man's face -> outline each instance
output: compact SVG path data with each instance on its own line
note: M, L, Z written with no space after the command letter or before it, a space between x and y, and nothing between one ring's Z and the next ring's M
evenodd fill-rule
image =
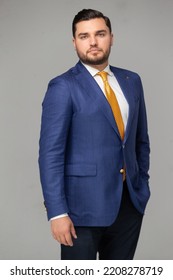
M86 21L82 21L76 24L76 29L75 36L73 39L74 46L81 61L86 64L92 66L99 69L107 66L108 62L108 58L110 53L111 47L113 43L113 35L112 35L103 18L97 18L89 20Z

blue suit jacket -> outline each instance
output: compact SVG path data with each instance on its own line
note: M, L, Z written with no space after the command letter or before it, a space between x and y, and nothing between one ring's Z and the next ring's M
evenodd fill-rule
M126 170L126 179L132 202L139 212L144 213L145 208L150 195L148 183L149 155L149 143L146 114L142 85L140 78L137 74L129 71L113 67L111 69L118 81L129 105L129 116L124 141L122 142L109 104L99 86L84 66L79 61L77 65L65 73L50 81L43 103L42 123L41 128L39 160L41 182L48 215L48 219L57 215L67 212L71 218L75 225L86 226L108 226L114 221L118 213L120 204L123 186L122 174L120 172L125 162Z

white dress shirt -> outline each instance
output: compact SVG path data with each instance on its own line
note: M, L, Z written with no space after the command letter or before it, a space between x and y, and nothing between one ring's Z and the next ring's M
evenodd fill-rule
M119 105L123 120L124 124L124 129L126 129L128 119L129 111L129 106L126 99L118 82L116 78L110 69L110 68L109 64L103 71L107 72L108 74L108 81L115 94ZM85 64L83 64L84 66L89 72L98 84L102 90L105 96L107 96L106 95L102 78L98 75L97 74L99 71L97 69ZM52 218L50 219L52 220L68 216L67 212L63 214L59 215Z
M126 99L118 82L116 78L110 69L110 68L109 64L103 71L107 72L108 74L108 82L111 87L113 90L116 96L121 112L124 124L124 128L126 129L128 117L129 111L129 106ZM106 96L103 82L102 78L98 75L97 74L99 71L97 69L87 65L83 64L89 72L93 77L98 84L102 90L105 96Z

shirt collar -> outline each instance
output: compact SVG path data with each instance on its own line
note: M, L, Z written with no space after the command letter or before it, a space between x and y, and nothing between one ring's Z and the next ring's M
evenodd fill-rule
M83 63L82 63L84 66L89 72L93 77L96 76L99 71L95 68ZM113 74L110 69L110 65L108 65L103 71L107 72L109 74L107 75L113 76Z

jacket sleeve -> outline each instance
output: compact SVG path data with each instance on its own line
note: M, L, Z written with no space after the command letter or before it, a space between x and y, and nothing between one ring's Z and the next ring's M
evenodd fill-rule
M72 114L72 105L70 93L70 90L66 81L61 78L56 78L49 83L48 88L42 105L43 111L42 109L41 131L40 136L39 161L40 177L44 199L44 203L47 210L48 219L53 217L64 213L68 213L68 208L65 195L64 188L64 166L66 145Z
M139 179L140 179L139 183L142 188L143 184L148 186L149 174L148 175L150 160L150 146L148 132L147 118L146 111L143 89L140 77L138 81L139 82L140 94L139 114L138 117L137 133L136 138L136 151L137 159L139 170Z

